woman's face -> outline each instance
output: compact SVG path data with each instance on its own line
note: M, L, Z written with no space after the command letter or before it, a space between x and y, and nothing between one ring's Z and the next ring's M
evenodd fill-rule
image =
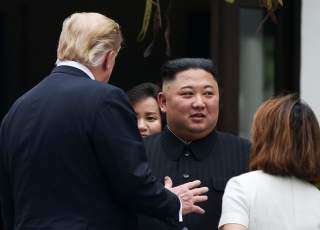
M147 97L140 100L136 103L133 106L137 116L138 127L141 135L143 137L149 136L149 135L160 132L162 126L161 121L161 117L159 107L157 101L152 97Z

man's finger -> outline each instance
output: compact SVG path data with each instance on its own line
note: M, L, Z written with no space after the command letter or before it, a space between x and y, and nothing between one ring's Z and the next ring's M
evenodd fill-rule
M193 201L195 202L193 203L203 202L208 200L208 196L207 195L203 195L201 196L194 196Z
M208 192L209 191L208 187L201 187L199 188L195 188L191 190L190 190L194 196L203 194Z
M204 214L205 212L206 211L198 206L194 205L192 209L192 212L195 213L200 214Z
M173 183L170 177L169 176L165 176L164 179L164 187L168 189L171 188L172 188Z
M183 184L189 189L191 189L197 187L201 184L201 181L200 180L197 180Z

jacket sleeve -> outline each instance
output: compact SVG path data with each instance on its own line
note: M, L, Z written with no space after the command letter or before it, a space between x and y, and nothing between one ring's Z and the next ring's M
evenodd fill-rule
M0 229L7 230L13 229L14 211L13 201L12 194L12 186L10 182L8 172L7 173L8 168L6 164L5 165L6 158L5 153L6 149L4 145L5 144L3 140L4 136L4 124L5 118L2 123L2 125L0 129Z
M94 150L100 163L106 178L108 184L112 189L116 199L127 207L137 212L140 212L146 215L153 216L170 224L178 224L178 218L180 203L176 195L167 190L163 186L151 173L142 140L137 127L136 117L129 103L126 95L120 90L116 88L101 95L100 102L95 113L93 129L93 139Z

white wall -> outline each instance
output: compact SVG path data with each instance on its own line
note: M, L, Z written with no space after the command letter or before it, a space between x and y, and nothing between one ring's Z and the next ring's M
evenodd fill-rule
M302 0L302 16L301 39L301 95L304 100L311 106L313 110L316 114L319 122L320 122L320 0Z
M264 12L259 10L242 8L244 9L240 9L240 58L239 103L239 135L245 138L249 138L250 130L254 113L258 107L264 100L263 94L264 94L264 84L263 66L264 62L262 33L256 33L257 25L263 20Z

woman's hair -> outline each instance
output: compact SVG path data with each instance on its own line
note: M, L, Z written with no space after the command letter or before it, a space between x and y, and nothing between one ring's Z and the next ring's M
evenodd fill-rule
M140 101L146 98L151 97L155 99L157 102L157 98L159 91L160 93L160 89L156 84L148 82L147 82L135 86L127 92L130 104L133 106ZM160 108L159 106L159 111L161 118L162 127L165 127L166 123L166 121L165 114L161 112Z
M250 168L254 170L262 170L269 174L285 176L293 176L311 182L317 182L320 178L320 131L319 124L315 115L309 106L300 100L298 96L291 94L286 96L276 97L268 100L260 106L255 114L251 131L252 141L252 146L250 162Z
M128 97L131 104L132 105L134 105L141 100L147 98L147 97L151 97L155 99L157 102L157 96L160 91L160 88L156 85L152 83L147 82L135 86L127 92Z
M123 39L122 36L119 24L113 20L103 15L96 13L84 13L74 13L64 21L62 31L60 35L59 43L57 53L57 62L68 60L77 61L89 67L96 67L102 64L103 58L107 51L112 50L117 52L120 48Z

